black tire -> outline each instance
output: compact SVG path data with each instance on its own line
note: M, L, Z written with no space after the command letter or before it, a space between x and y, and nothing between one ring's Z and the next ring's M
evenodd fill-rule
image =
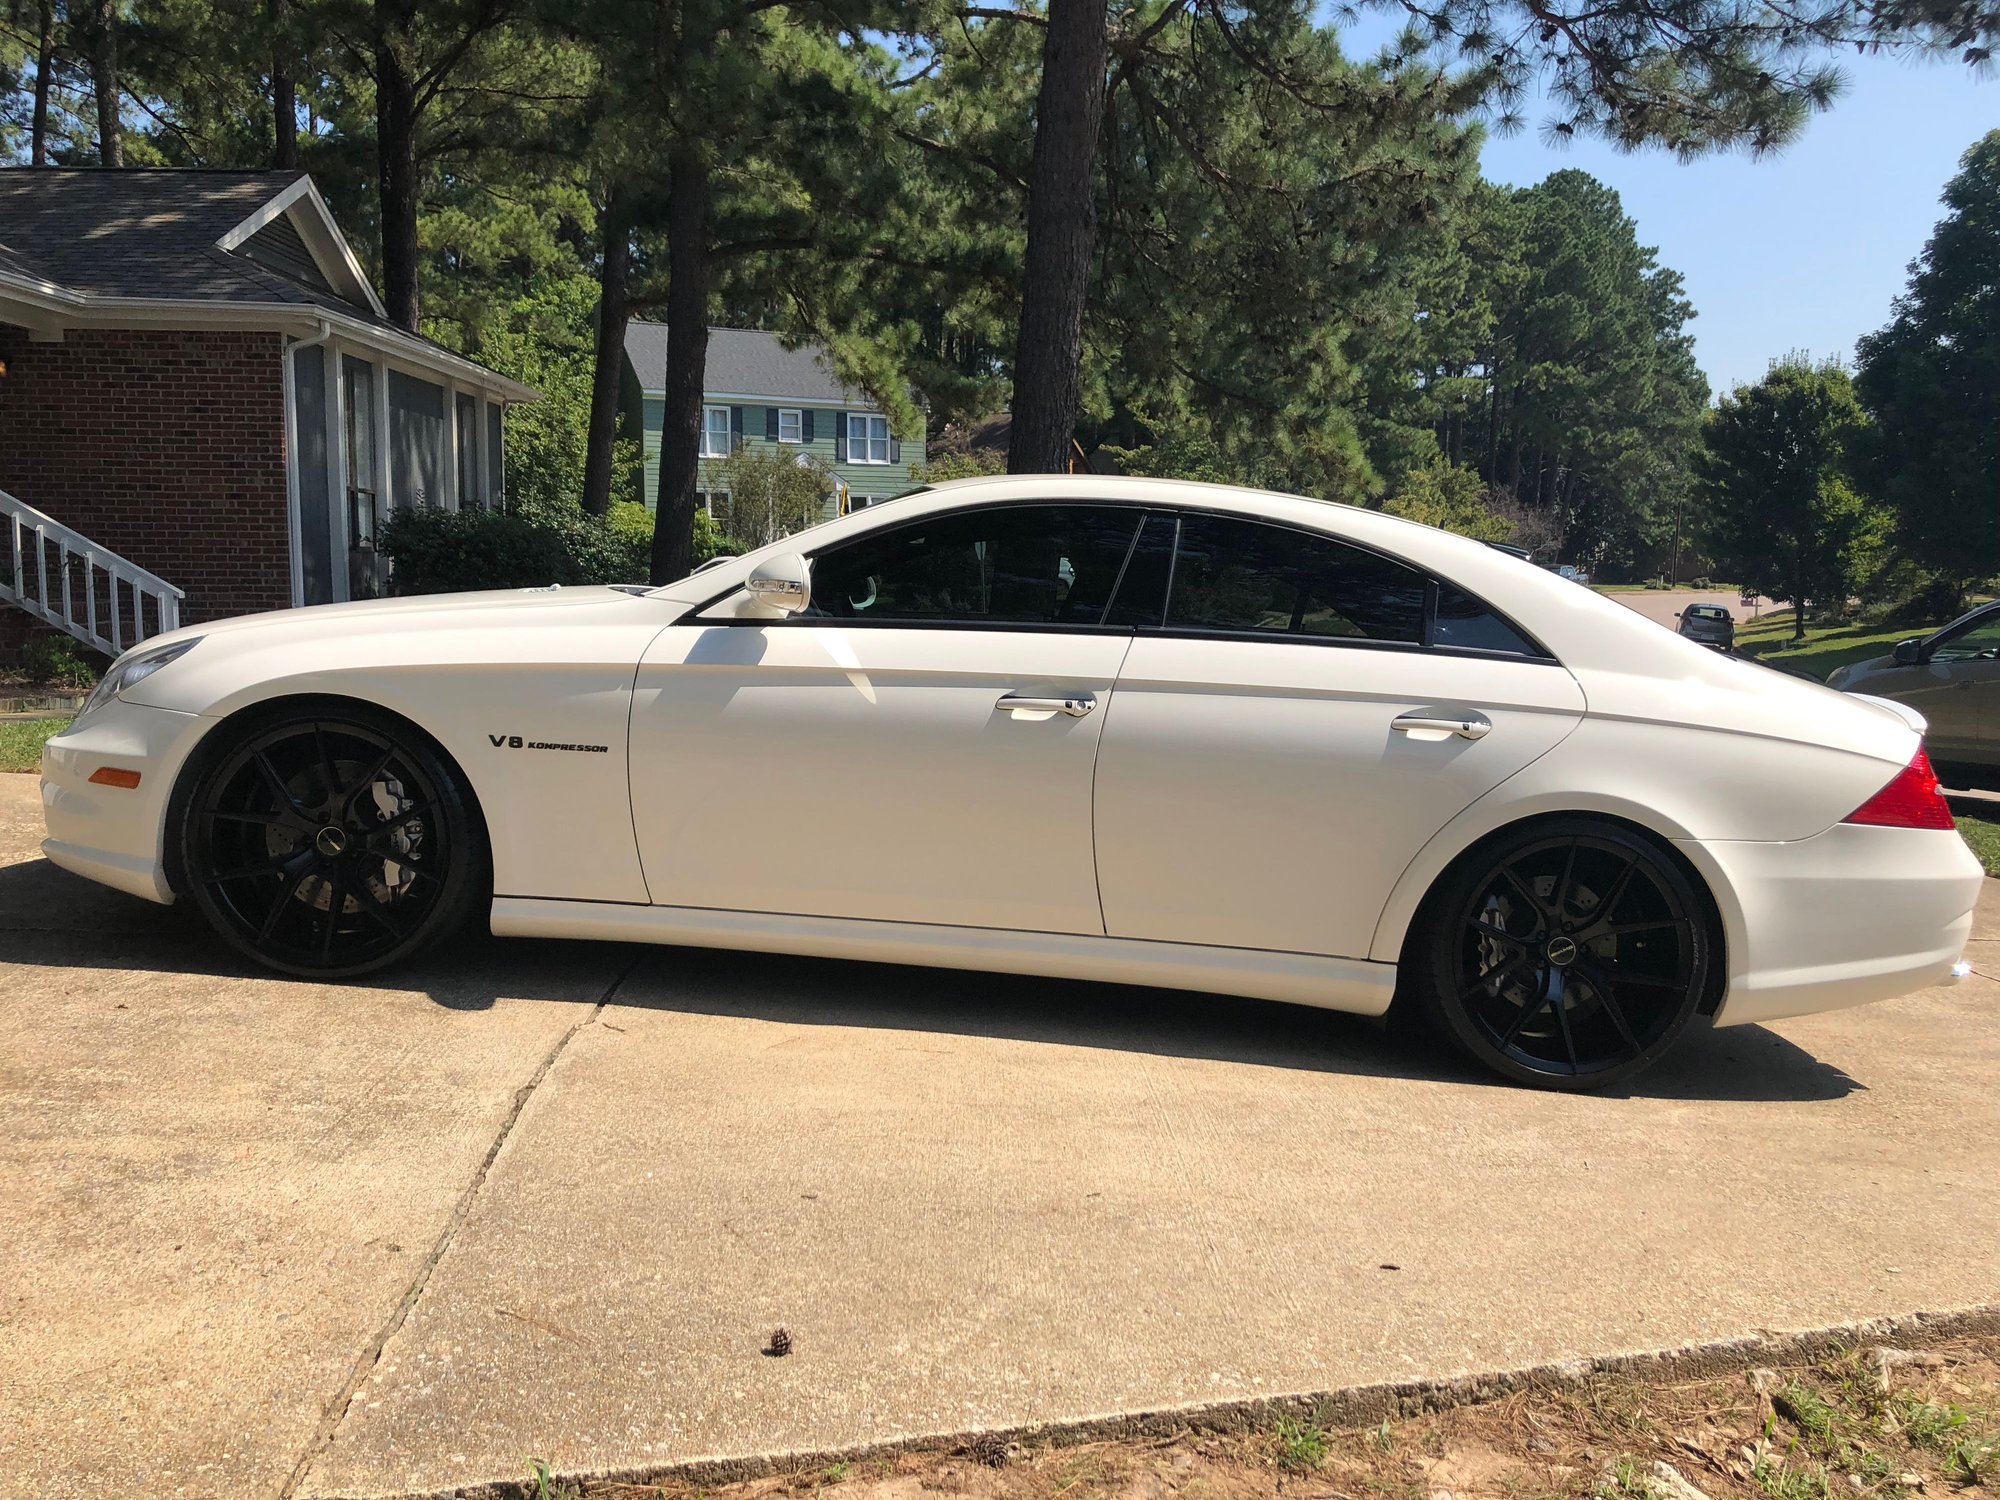
M483 829L460 774L433 741L392 715L358 704L300 702L223 726L180 790L172 828L179 885L222 937L241 953L279 972L325 980L363 975L401 963L459 928L488 889L488 857Z
M1475 1060L1511 1080L1556 1090L1587 1091L1608 1087L1634 1076L1668 1051L1698 1012L1715 959L1704 903L1678 863L1647 837L1618 824L1580 817L1537 823L1479 845L1442 877L1427 901L1404 957L1405 997L1419 1016Z

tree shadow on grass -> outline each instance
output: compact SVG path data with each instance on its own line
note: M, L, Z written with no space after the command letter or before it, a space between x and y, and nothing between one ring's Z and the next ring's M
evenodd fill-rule
M1311 1008L1209 994L1089 982L689 948L642 949L633 945L500 939L470 933L403 968L327 987L418 994L447 1009L480 1012L502 999L573 1001L610 996L616 1005L806 1025L957 1034L1370 1077L1512 1088L1428 1039L1408 1039L1371 1020ZM282 983L228 949L186 905L167 908L105 889L39 859L0 867L0 963L73 970L134 969L212 977L219 982ZM1837 1100L1865 1086L1771 1031L1754 1027L1691 1031L1663 1063L1603 1098L1609 1107L1626 1098L1807 1102Z

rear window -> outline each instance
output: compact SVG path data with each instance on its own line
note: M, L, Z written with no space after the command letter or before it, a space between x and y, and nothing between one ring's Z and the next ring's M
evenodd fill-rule
M1436 610L1431 643L1435 646L1459 649L1476 649L1528 656L1541 655L1536 647L1486 605L1452 585L1440 582L1437 587Z
M1693 606L1688 613L1698 618L1714 620L1725 620L1729 618L1727 612L1720 607L1712 606Z

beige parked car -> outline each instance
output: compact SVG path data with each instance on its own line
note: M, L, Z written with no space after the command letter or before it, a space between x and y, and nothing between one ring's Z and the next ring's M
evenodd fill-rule
M2000 603L1977 608L1932 635L1897 642L1891 655L1862 661L1836 670L1828 679L1829 685L1844 691L1890 699L1913 707L1928 720L1927 746L1933 760L2000 770Z

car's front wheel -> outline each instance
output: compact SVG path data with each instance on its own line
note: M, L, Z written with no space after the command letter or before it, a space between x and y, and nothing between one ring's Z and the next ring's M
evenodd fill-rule
M1433 893L1406 959L1407 998L1443 1033L1486 1066L1517 1081L1566 1090L1603 1089L1656 1062L1695 1017L1715 961L1699 896L1682 869L1650 839L1617 824L1577 817L1538 824L1488 842L1448 873Z
M393 717L356 704L320 709L308 704L267 714L217 732L230 737L207 750L178 806L179 871L186 893L228 943L261 963L290 974L327 978L354 976L396 964L449 933L464 920L484 888L486 859L481 830L455 768L427 739Z

